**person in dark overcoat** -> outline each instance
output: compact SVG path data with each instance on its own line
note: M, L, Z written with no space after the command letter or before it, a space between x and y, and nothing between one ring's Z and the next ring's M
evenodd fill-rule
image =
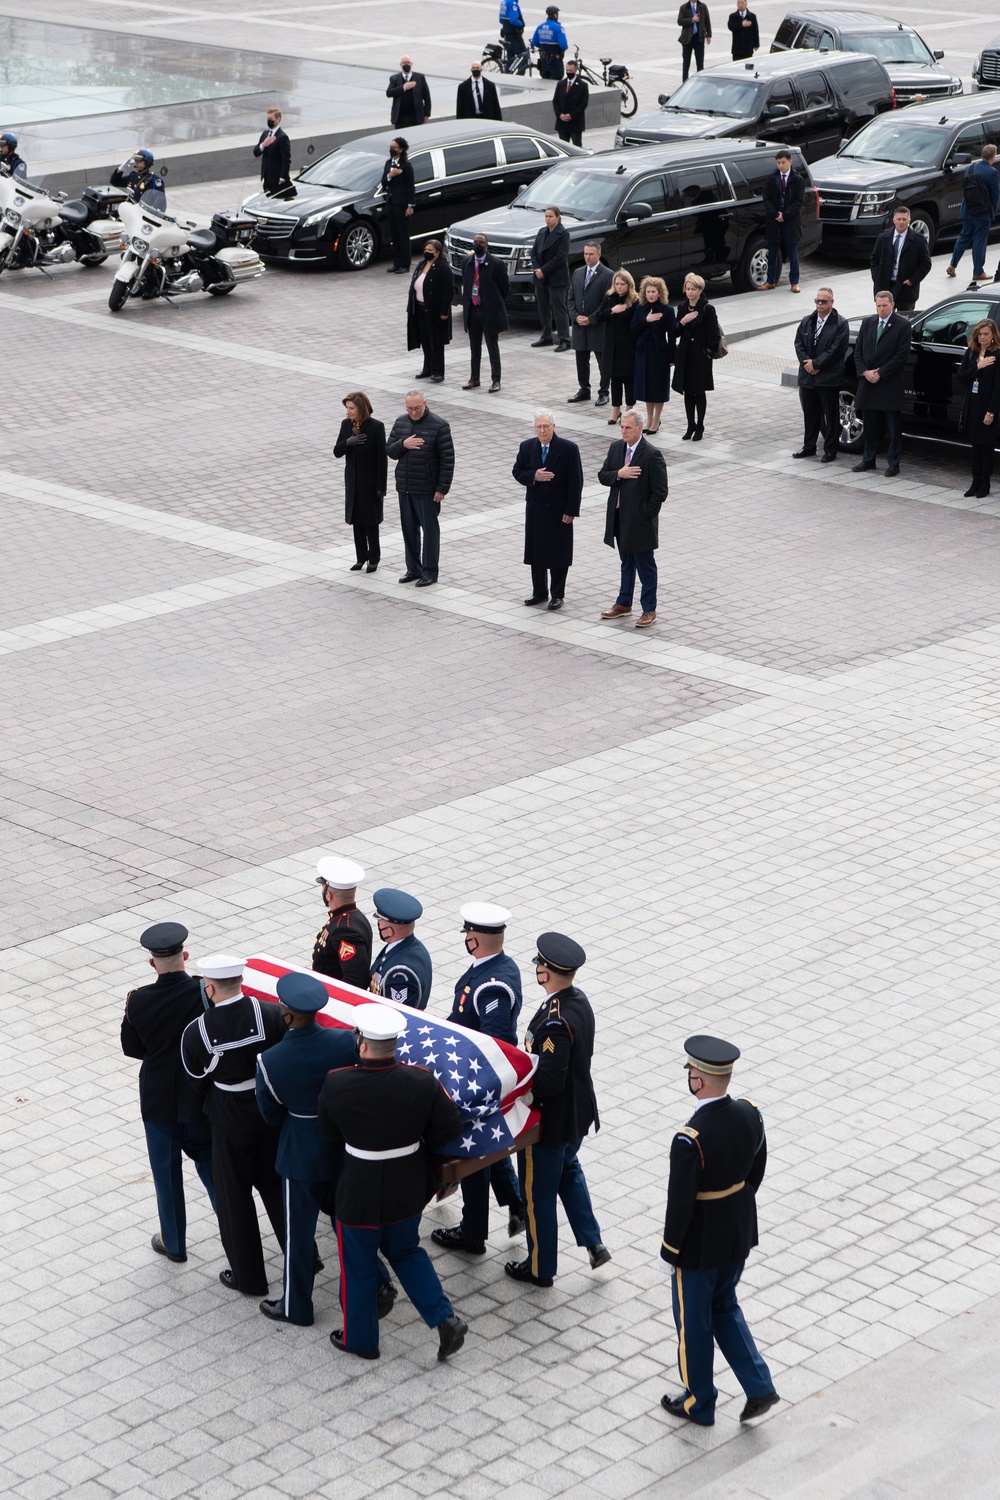
M398 274L408 272L411 260L411 246L408 222L415 212L416 196L414 172L408 156L408 143L404 137L398 135L390 144L390 155L382 172L381 185L386 201L392 226L393 264L387 272Z
M454 289L451 269L444 256L442 243L435 239L425 243L423 258L411 278L407 309L407 350L422 348L423 364L416 378L427 378L433 383L441 383L445 377L445 347L452 339L452 320L451 305Z
M634 280L630 272L621 268L614 273L611 284L595 316L595 321L604 327L604 347L602 357L602 383L606 388L610 384L612 412L607 425L617 425L620 419L623 400L626 407L631 408L634 402L635 352L635 335L632 325L633 310L638 300Z
M964 496L983 498L990 493L995 448L1000 427L1000 366L996 363L1000 350L1000 329L992 319L984 319L975 325L970 335L968 348L955 377L964 389L959 431L971 445L972 481Z
M539 412L534 420L535 436L521 444L512 471L514 479L526 488L525 541L524 562L531 567L532 591L525 604L531 606L548 601L548 610L555 611L562 607L568 570L573 561L573 521L580 513L583 482L582 462L578 445L556 435L554 418L550 412Z
M579 75L576 62L571 58L565 63L565 76L557 82L553 98L553 107L557 134L561 140L582 147L582 136L585 129L587 108L589 101L589 86Z
M470 76L457 85L455 119L484 119L503 120L502 112L495 84L483 74L481 58L474 58L470 66Z
M634 385L636 399L646 403L645 433L655 435L659 430L663 405L670 400L670 369L673 358L677 325L674 310L669 304L667 286L661 277L645 276L640 285L637 304L633 310L632 325L636 348Z
M705 280L695 273L689 273L684 282L684 294L676 311L678 329L672 389L684 396L687 425L681 439L699 441L703 438L707 402L706 392L714 389L713 358L719 347L722 335L716 311L704 295Z
M368 574L376 572L380 559L379 527L383 519L383 505L387 487L386 435L384 425L373 417L371 402L364 392L352 392L342 400L346 413L334 449L334 456L345 459L345 523L352 525L357 559L350 571L359 571L366 566Z
M883 231L875 241L870 259L873 291L888 290L893 294L899 312L912 311L916 305L921 282L931 270L932 262L926 237L910 227L910 210L904 205L898 205L893 212L892 226Z
M836 460L840 434L839 400L849 342L849 323L835 308L833 292L830 287L819 287L815 300L815 310L803 318L796 332L794 346L798 364L798 386L804 421L804 433L801 447L792 454L796 458L815 456L820 431L824 436L823 464Z
M485 234L476 231L471 254L464 260L462 268L462 297L464 326L469 336L471 369L470 378L462 389L477 389L480 385L482 345L485 338L491 368L491 394L501 390L502 371L498 335L509 327L506 300L510 290L509 274L505 262L491 255Z
M862 460L852 468L852 472L875 471L877 451L884 427L888 432L888 444L886 477L895 477L899 472L902 443L902 411L905 372L912 341L910 321L895 311L894 300L889 292L881 291L875 297L875 314L864 319L855 346L855 366L859 379L855 405L864 416L864 447Z
M738 0L737 9L729 16L727 25L731 35L731 54L734 61L749 59L760 46L759 26L756 15L748 9L747 0Z
M260 159L261 180L264 193L269 196L281 195L296 196L287 192L291 184L290 166L291 146L289 138L281 126L282 111L275 107L269 107L267 113L267 127L262 133L253 151L254 156Z
M805 199L805 180L792 169L792 160L788 150L782 149L775 154L776 169L765 181L762 188L762 198L765 214L765 233L768 243L767 281L761 289L774 289L780 281L783 260L788 259L791 292L799 293L799 268L798 247L802 238L801 214Z
M598 406L608 404L608 384L603 364L604 326L597 322L596 315L611 284L611 271L601 262L601 245L595 241L584 245L584 264L573 271L568 296L568 313L572 330L571 339L576 358L578 390L567 404L590 402L591 396L590 357L595 353L598 370Z
M611 547L618 547L621 563L621 581L616 603L600 617L609 620L631 615L636 576L640 579L642 613L635 628L647 628L656 621L658 575L655 554L658 543L658 514L668 492L667 468L663 454L643 436L641 418L634 412L625 414L621 421L621 439L612 442L598 479L601 484L609 486L604 543Z
M394 127L407 128L425 123L431 116L431 96L425 75L413 69L412 62L408 55L400 59L400 72L391 75L385 95L391 99L390 122Z
M550 204L544 211L545 225L538 232L532 246L531 253L536 300L542 335L530 347L544 347L552 344L552 326L554 320L558 337L556 352L565 352L571 347L567 301L570 278L569 268L570 232L563 226L559 209Z

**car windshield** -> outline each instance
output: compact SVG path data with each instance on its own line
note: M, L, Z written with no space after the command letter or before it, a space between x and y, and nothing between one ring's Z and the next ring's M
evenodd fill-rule
M923 40L914 31L902 30L889 33L859 34L842 37L842 50L873 55L884 65L932 65L935 60Z
M757 115L761 90L759 85L750 80L734 79L713 79L707 71L684 83L671 95L668 103L663 107L667 112L679 110L732 117L747 117Z
M372 190L379 182L385 158L350 148L342 148L331 153L304 171L299 180L308 183L333 188L341 188L351 190Z
M547 171L515 198L512 207L540 211L552 203L558 207L562 215L585 221L609 215L612 206L620 196L623 188L630 184L629 176L615 172L599 172L578 168L557 166Z
M842 158L881 161L914 167L940 164L949 137L949 133L931 125L908 124L884 114L862 129L839 154Z

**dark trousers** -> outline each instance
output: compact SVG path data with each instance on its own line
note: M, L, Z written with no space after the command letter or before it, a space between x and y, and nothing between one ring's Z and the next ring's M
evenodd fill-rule
M507 69L511 72L523 72L524 60L530 55L529 50L524 41L524 35L523 28L518 28L507 22L502 22L500 27L502 39L505 45ZM517 59L521 59L520 64L515 63Z
M268 1288L257 1211L253 1195L254 1188L259 1193L278 1243L284 1248L285 1232L282 1180L274 1167L279 1132L258 1119L238 1134L214 1128L212 1143L212 1165L220 1236L236 1286L246 1294L267 1296Z
M835 455L838 450L840 431L839 406L839 391L837 387L827 386L799 387L799 393L804 419L803 449L816 452L820 432L824 437L824 455Z
M704 36L700 30L689 43L682 43L682 82L688 78L692 54L694 55L697 71L702 71L704 67L704 59L705 41Z
M470 351L470 379L479 381L481 372L482 346L485 339L489 359L492 382L501 383L501 363L498 333L484 327L480 309L474 305L469 309L468 332Z
M353 531L357 561L377 565L380 560L380 541L378 525L368 526L353 525Z
M197 1172L207 1191L214 1211L216 1206L212 1170L212 1132L208 1122L168 1123L145 1121L144 1126L148 1154L157 1200L161 1240L166 1250L173 1254L186 1254L186 1211L183 1182L182 1158L184 1153L193 1160Z
M562 140L573 144L578 147L582 147L582 139L584 127L583 123L578 121L567 122L557 119L556 123L557 135Z
M610 380L611 396L612 404L616 407L621 407L623 403L622 397L624 393L624 404L630 408L634 403L634 382L633 377L612 375Z
M798 285L800 275L798 244L790 240L786 224L778 225L779 237L777 241L768 243L767 251L768 255L767 278L769 282L776 285L780 279L782 265L784 260L788 260L790 285Z
M619 540L619 548L621 563L621 577L619 593L615 603L632 606L637 573L640 581L640 600L643 613L655 613L657 605L657 590L658 572L654 551L631 553L622 552Z
M568 294L567 286L550 287L545 280L536 279L534 283L542 337L550 337L554 321L559 342L569 342L570 333L567 300Z
M397 1274L405 1292L429 1327L436 1327L453 1313L452 1305L444 1293L433 1264L419 1242L420 1215L389 1225L370 1227L349 1226L337 1221L337 1232L341 1274L340 1297L343 1319L343 1342L347 1349L372 1351L378 1348L377 1293L380 1250Z
M407 205L403 203L391 203L388 205L392 229L392 238L394 265L399 268L409 268L411 260L411 247L409 229L409 220L406 214Z
M440 504L434 502L432 495L416 495L400 492L399 497L401 528L403 537L406 572L436 581L438 576L440 541Z
M462 1180L461 1187L463 1202L462 1233L471 1240L484 1241L489 1237L489 1196L491 1187L498 1204L523 1216L523 1207L513 1166L509 1157Z
M993 216L989 213L969 218L962 218L959 238L955 245L950 261L951 266L957 266L967 248L972 247L973 257L973 274L981 277L985 277L985 263L990 230Z
M684 392L684 398L685 412L689 428L704 429L707 406L707 398L705 392Z
M315 1273L315 1238L319 1213L328 1214L333 1225L334 1184L328 1181L307 1181L284 1178L285 1247L282 1306L288 1321L304 1326L312 1325L314 1318L312 1296Z
M555 1147L532 1146L517 1155L521 1195L525 1208L528 1257L532 1274L544 1278L554 1277L557 1269L558 1231L556 1207L557 1198L561 1200L577 1244L586 1248L601 1243L601 1232L594 1214L585 1177L578 1160L578 1153L582 1140Z
M534 597L539 598L548 596L550 592L548 578L551 574L551 597L556 598L565 598L565 587L568 571L568 567L548 569L545 565L532 563L531 567L532 593Z
M540 47L537 68L539 77L553 81L559 81L564 75L563 53L557 48Z
M994 464L994 448L988 444L973 443L971 447L971 476L976 488L988 493L990 489L990 482Z
M888 435L887 461L889 466L898 466L901 460L902 440L901 411L883 411L866 408L863 410L864 428L864 441L863 462L874 462L884 430Z
M441 318L433 318L427 308L421 304L419 310L420 339L423 358L423 373L428 376L433 375L445 376L445 345L440 339L438 326Z
M745 1262L739 1261L721 1268L703 1271L675 1269L672 1278L672 1305L678 1340L678 1361L681 1379L688 1394L684 1407L696 1423L709 1426L714 1420L717 1390L713 1382L714 1346L715 1342L749 1398L770 1395L774 1389L772 1377L756 1346L737 1301L736 1290Z
M579 348L576 352L576 366L578 382L580 389L590 391L591 387L590 369L591 351ZM601 355L595 351L594 356L597 365L599 393L601 395L607 394L607 382L601 366Z

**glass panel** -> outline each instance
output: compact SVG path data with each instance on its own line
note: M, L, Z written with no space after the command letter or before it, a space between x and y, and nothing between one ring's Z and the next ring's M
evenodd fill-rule
M351 145L335 151L303 172L301 180L308 183L352 190L372 190L378 185L385 161L384 157L360 151Z
M884 115L871 122L860 131L841 154L842 158L855 158L916 167L940 164L948 141L947 130L933 125L907 124L903 118L905 111L894 112L892 116Z
M987 315L988 307L982 300L964 302L960 301L952 302L929 313L917 331L919 342L963 348L967 347L971 329Z
M723 196L718 174L715 168L707 166L676 171L674 175L677 188L679 208L687 209L720 201Z
M445 173L448 178L491 169L496 166L496 153L494 139L488 139L444 148Z
M775 104L786 105L793 112L797 110L798 106L793 86L791 80L781 80L772 85L768 98L768 108L772 108Z
M761 86L750 79L714 79L710 70L691 78L672 94L668 104L662 107L665 112L689 111L736 117L756 116Z
M630 193L622 212L629 212L631 206L638 202L648 203L652 208L654 215L666 212L668 207L666 200L663 178L653 178L636 185Z
M933 63L933 58L927 46L915 32L906 29L882 33L845 35L842 40L842 50L873 55L885 65L925 65Z
M507 163L512 164L538 160L539 155L538 144L533 138L524 136L504 136L501 140Z
M803 104L806 109L811 109L829 106L832 101L829 88L823 73L816 72L803 75L799 79L799 84L803 97Z
M433 179L433 164L431 152L420 152L413 156L410 161L414 174L414 179L416 184L428 182Z

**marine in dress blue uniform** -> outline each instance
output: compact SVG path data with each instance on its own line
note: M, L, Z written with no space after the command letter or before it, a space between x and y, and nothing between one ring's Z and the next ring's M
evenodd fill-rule
M211 1126L204 1116L202 1097L181 1066L180 1040L186 1026L207 1007L200 980L185 973L187 928L178 922L164 922L148 927L138 941L150 953L149 964L158 973L155 982L130 991L121 1025L121 1044L124 1055L142 1060L139 1076L140 1104L161 1229L152 1238L152 1249L174 1262L186 1262L186 1214L182 1166L183 1153L192 1159L215 1210L211 1161L212 1149Z
M371 966L369 987L372 992L419 1010L426 1009L432 984L432 962L428 950L414 934L414 925L423 912L422 904L413 895L391 888L381 888L374 893L375 913L380 936L384 945Z
M507 1262L505 1272L514 1279L550 1288L557 1269L558 1232L556 1205L561 1200L578 1245L587 1249L592 1270L612 1260L603 1242L577 1152L591 1126L601 1128L591 1076L595 1031L594 1015L585 993L574 985L575 974L587 958L581 945L560 933L548 932L539 936L535 959L536 979L548 996L530 1022L525 1039L525 1049L539 1058L532 1084L532 1098L541 1115L540 1142L519 1153L519 1178L526 1215L528 1257L522 1262Z
M316 883L321 886L323 899L328 911L328 920L317 935L313 949L311 964L312 969L331 978L341 980L363 990L369 985L373 936L370 921L356 905L357 888L365 878L365 871L359 863L337 856L325 856L317 862Z
M705 1426L714 1425L717 1390L713 1382L714 1343L719 1347L747 1395L740 1422L760 1416L779 1400L769 1369L758 1351L737 1300L736 1290L749 1250L757 1244L756 1193L765 1173L767 1149L762 1113L752 1099L733 1099L727 1094L733 1067L741 1051L722 1039L700 1035L686 1039L688 1089L699 1100L695 1115L675 1135L671 1146L668 1194L661 1257L672 1266L672 1304L678 1339L678 1364L684 1388L677 1396L664 1395L660 1405L671 1414Z
M517 1019L522 1005L521 978L516 962L503 951L504 933L511 914L504 908L493 903L472 902L461 908L466 949L474 962L456 983L450 1022L517 1045ZM489 1225L489 1190L491 1186L498 1203L508 1209L508 1232L511 1237L524 1231L524 1213L516 1176L509 1156L461 1181L463 1213L459 1226L433 1230L432 1240L443 1247L477 1255L485 1254Z

